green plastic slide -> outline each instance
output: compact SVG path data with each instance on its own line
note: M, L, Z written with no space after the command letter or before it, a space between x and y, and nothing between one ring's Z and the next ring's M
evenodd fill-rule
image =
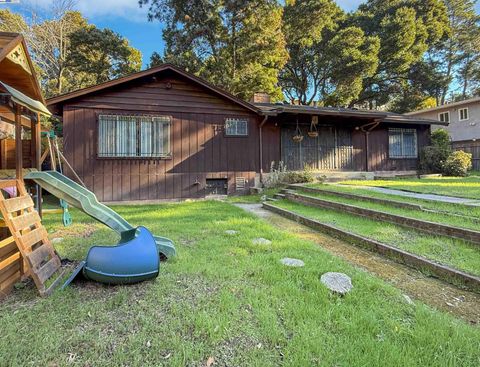
M99 202L94 193L60 173L55 171L44 171L40 172L30 172L23 178L32 180L56 197L81 210L93 218L104 224L121 235L123 241L123 236L129 236L134 227L127 222L123 217L107 206ZM158 252L168 258L174 256L176 252L173 242L169 239L164 237L154 236Z

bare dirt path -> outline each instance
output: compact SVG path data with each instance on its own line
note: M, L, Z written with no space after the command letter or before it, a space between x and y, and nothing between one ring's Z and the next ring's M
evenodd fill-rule
M401 290L413 300L418 300L436 309L447 312L472 324L480 325L480 295L475 293L464 290L427 276L417 271L379 256L373 253L323 234L273 213L262 208L261 204L234 204L237 206L262 218L272 224L297 236L316 243L329 252L346 260L355 266L362 268L388 282Z

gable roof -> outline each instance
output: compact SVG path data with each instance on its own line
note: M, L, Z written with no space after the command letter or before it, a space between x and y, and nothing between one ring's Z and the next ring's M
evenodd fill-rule
M36 76L33 64L29 54L28 49L23 36L17 33L4 32L0 32L0 81L4 82L27 96L44 104L42 92Z
M255 113L259 113L260 111L257 107L233 95L226 91L215 86L200 78L177 67L171 64L166 63L149 69L133 73L129 75L105 82L54 97L47 100L47 106L51 106L64 103L69 100L97 92L132 81L166 71L171 71L184 77L222 97Z
M478 102L480 102L480 97L472 97L474 98L467 99L460 101L449 103L444 104L436 107L429 108L405 113L404 115L412 116L424 113L446 109L454 107L459 107L464 105L473 103Z

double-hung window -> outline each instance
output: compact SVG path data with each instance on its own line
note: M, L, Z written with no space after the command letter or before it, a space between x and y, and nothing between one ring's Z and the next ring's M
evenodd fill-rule
M450 115L449 111L445 111L447 112L442 112L438 114L438 119L440 122L444 122L449 123L450 121Z
M116 115L99 115L98 120L98 157L121 158L157 158L168 157L171 155L170 148L170 134L171 118L168 116L138 116Z
M225 121L225 135L228 136L248 136L248 119L234 118L227 118Z
M468 108L462 108L458 110L459 116L459 121L465 121L469 119Z
M389 158L417 158L418 154L417 149L417 133L416 129L392 128L388 130L389 134Z

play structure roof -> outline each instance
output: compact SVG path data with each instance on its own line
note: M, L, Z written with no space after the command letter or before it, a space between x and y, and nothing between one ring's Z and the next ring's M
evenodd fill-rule
M32 99L44 104L45 102L42 95L40 86L36 77L34 68L24 38L21 34L4 32L0 32L0 81L14 88L18 91Z
M47 108L43 103L37 100L31 98L16 89L1 81L0 82L0 91L4 93L9 95L15 103L19 104L27 108L32 111L37 112L44 115L49 116L51 115L50 111Z

